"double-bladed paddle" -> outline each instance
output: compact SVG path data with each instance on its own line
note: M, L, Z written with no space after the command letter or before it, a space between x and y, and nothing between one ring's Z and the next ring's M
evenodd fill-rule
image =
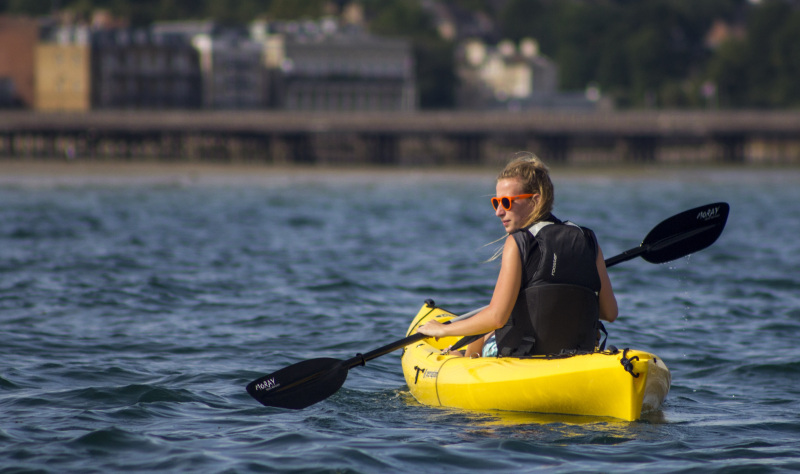
M366 353L356 355L350 359L318 358L297 363L255 380L245 387L250 395L265 406L295 409L301 409L328 398L342 386L347 376L349 369L428 337L419 332ZM701 250L713 244L722 233L728 217L729 207L727 203L720 202L702 206L682 212L665 220L652 229L639 246L605 260L607 267L639 257L651 263L665 263ZM458 317L453 320L465 319L479 312L481 308Z

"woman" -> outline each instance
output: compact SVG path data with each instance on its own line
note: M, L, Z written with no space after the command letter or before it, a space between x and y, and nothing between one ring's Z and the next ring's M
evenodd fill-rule
M473 317L446 325L432 321L418 328L420 333L435 337L479 335L494 332L499 355L510 356L557 353L563 350L594 351L597 335L598 319L613 322L617 317L618 309L601 250L592 231L567 222L561 222L551 214L554 199L553 188L547 167L535 155L525 153L511 161L499 175L496 182L496 197L491 199L497 216L508 234L502 252L501 268L490 304ZM489 334L468 346L465 355L475 357L480 355ZM483 355L496 355L485 351Z

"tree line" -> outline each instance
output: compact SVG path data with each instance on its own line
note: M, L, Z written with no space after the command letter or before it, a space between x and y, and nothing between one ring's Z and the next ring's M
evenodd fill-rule
M592 84L622 108L695 108L706 107L733 108L792 108L800 106L800 1L791 0L439 0L465 12L480 13L494 21L494 39L509 38L515 40L530 37L539 41L541 52L555 61L559 68L560 89L567 91L581 90ZM353 0L135 0L0 0L0 13L42 15L65 9L87 18L98 7L129 20L131 26L144 26L156 21L196 19L211 19L227 25L245 24L255 18L288 19L316 18L335 13ZM424 8L420 0L361 0L369 30L377 34L406 37L413 41L422 108L445 108L453 106L457 81L454 69L454 43L440 37L429 9ZM708 35L714 25L726 28L718 43L710 43Z

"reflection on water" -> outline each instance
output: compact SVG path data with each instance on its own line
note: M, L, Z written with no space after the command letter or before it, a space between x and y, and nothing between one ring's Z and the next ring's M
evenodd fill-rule
M482 411L468 410L446 407L431 407L437 411L429 415L429 419L444 418L451 420L455 418L463 418L468 426L484 428L513 427L521 427L525 425L574 425L579 426L594 425L628 427L636 423L657 424L666 422L663 410L657 410L642 414L641 419L635 422L630 422L610 417L521 412L495 410L489 411ZM404 390L401 394L401 398L404 403L411 405L424 406L415 400L408 390Z

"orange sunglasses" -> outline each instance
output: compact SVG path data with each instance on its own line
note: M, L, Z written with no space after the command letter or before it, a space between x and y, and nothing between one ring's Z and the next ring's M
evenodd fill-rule
M520 195L512 196L492 197L491 202L494 209L497 210L500 204L506 211L511 210L514 200L529 198L534 196L534 194L522 194Z

